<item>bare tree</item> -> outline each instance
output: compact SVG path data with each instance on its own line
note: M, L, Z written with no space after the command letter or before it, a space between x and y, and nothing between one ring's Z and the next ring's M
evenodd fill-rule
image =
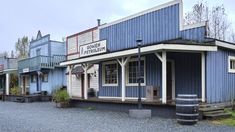
M203 1L200 1L196 4L193 7L191 12L186 13L185 20L185 24L192 24L199 23L204 21L207 22L207 36L213 38L223 40L228 40L230 35L228 35L226 36L228 30L231 24L230 23L228 20L228 18L225 9L223 5L217 6L214 7L210 10L206 2L202 0Z
M188 26L188 24L200 23L204 21L208 21L209 19L209 13L208 9L207 2L206 2L202 0L200 1L198 1L197 4L196 4L192 7L192 11L185 14L185 22Z
M28 56L29 44L28 37L24 36L23 38L19 38L15 45L15 50L16 48L17 55L19 59L27 58Z

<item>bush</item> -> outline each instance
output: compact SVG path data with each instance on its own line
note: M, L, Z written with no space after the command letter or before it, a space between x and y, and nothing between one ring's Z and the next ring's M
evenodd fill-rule
M10 94L15 95L20 95L20 88L18 87L14 87L10 89Z
M69 93L68 95L67 90L56 90L53 94L53 100L57 103L68 103L70 99L69 97Z

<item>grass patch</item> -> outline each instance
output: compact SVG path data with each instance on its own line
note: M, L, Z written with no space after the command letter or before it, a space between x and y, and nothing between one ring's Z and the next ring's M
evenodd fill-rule
M226 109L225 111L226 113L230 113L233 115L229 118L221 119L213 121L212 122L213 124L220 125L225 125L234 126L235 128L235 111L230 110Z

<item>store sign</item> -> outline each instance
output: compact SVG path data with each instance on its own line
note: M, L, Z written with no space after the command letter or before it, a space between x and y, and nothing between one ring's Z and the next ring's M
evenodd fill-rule
M106 40L101 40L103 41L100 41L88 44L82 45L80 47L80 57L82 57L94 55L102 53L105 53L107 51L107 47Z
M23 73L25 73L29 72L29 68L24 68L23 71Z

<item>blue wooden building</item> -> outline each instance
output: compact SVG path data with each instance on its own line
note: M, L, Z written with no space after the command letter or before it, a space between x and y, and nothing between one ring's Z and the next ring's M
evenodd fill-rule
M13 56L10 57L6 54L8 53L1 53L0 56L0 93L6 92L4 93L7 95L9 95L10 91L10 88L15 86L10 86L12 85L14 84L10 84L12 78L14 75L17 79L17 58L16 58Z
M49 34L44 36L42 36L40 31L39 30L36 40L32 40L30 43L29 48L29 58L24 59L19 61L18 64L18 71L20 78L20 86L22 90L22 94L32 94L37 93L43 91L47 91L48 95L49 93L50 95L53 90L61 87L66 86L66 79L65 75L66 71L66 67L63 67L59 66L60 62L66 60L66 47L64 42L61 42L50 40L50 36Z
M137 80L137 55L138 51L136 41L139 37L143 40L141 50L141 54L142 98L148 101L160 101L164 104L176 99L177 94L197 94L201 101L209 103L227 102L235 98L235 45L231 43L226 42L209 38L206 35L207 30L205 22L199 23L192 25L183 25L183 4L181 0L175 0L124 18L98 27L99 31L99 41L80 46L80 58L61 63L61 65L72 65L81 64L88 69L90 65L99 64L99 91L98 97L104 99L112 99L125 101L132 99L137 99L138 95Z

